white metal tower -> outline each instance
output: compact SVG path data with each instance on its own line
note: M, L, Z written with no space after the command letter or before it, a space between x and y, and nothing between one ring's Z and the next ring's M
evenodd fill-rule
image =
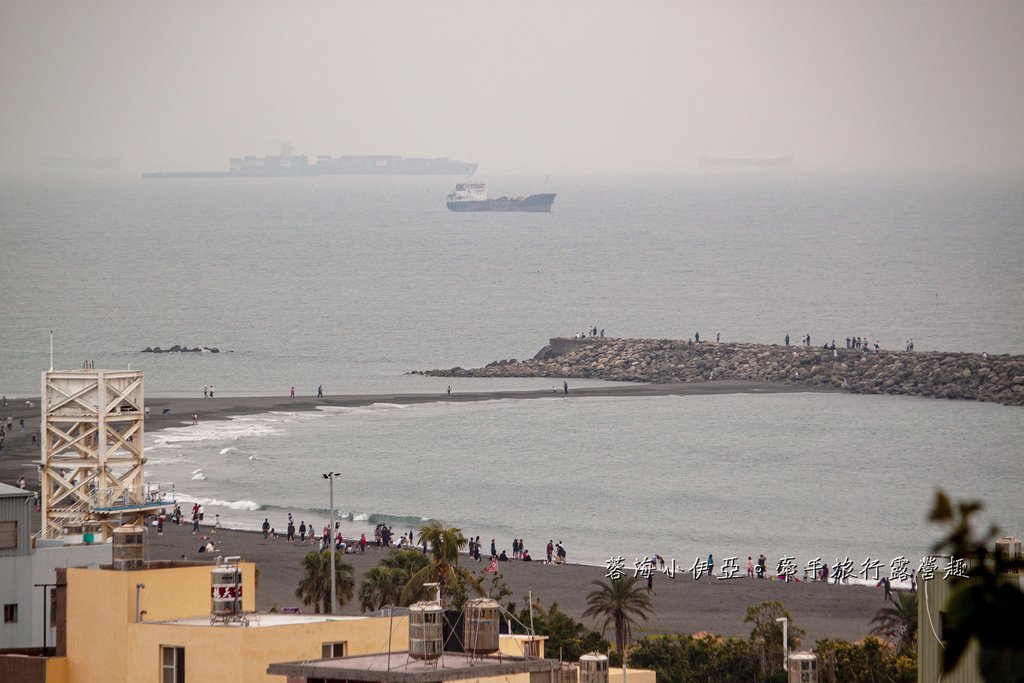
M42 414L41 473L42 537L52 539L60 538L65 528L71 526L93 525L108 539L114 528L122 523L143 524L146 513L172 504L169 491L145 484L143 477L143 441L145 416L142 371L97 371L88 364L83 370L51 371L42 373Z

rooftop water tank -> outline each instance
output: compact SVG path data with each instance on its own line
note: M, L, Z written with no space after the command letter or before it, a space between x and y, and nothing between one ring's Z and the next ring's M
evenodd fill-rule
M567 662L561 662L557 678L558 683L579 683L579 665Z
M236 565L219 565L212 570L211 577L211 599L212 603L211 612L214 617L233 617L242 614L242 573Z
M818 683L817 657L814 653L808 652L796 652L789 655L788 664L788 683Z
M114 529L112 536L112 564L115 569L126 570L139 569L143 567L144 561L144 546L145 528L137 525L124 525Z
M1015 537L1007 536L1002 536L995 543L996 554L1006 560L1019 560L1022 556L1022 545L1021 540ZM1017 568L1010 571L1009 574L1018 574L1023 573L1021 569Z
M609 677L609 661L606 655L598 653L590 653L581 656L579 661L580 671L580 675L579 679L580 683L608 683Z
M435 602L420 602L409 607L409 655L415 659L433 660L441 657L443 645L443 612L441 606Z
M478 655L490 654L499 651L500 608L497 602L488 598L478 598L465 602L463 623L464 647L466 652Z

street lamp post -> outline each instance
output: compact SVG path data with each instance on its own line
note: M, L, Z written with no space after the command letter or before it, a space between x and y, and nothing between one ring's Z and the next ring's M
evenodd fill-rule
M330 564L330 605L329 614L333 615L335 613L336 593L336 548L334 534L334 510L333 483L335 476L340 476L339 472L329 472L322 475L324 479L329 480L330 502L330 521L329 530Z
M781 617L776 619L777 622L782 622L783 634L783 664L784 670L788 672L788 619L785 617Z

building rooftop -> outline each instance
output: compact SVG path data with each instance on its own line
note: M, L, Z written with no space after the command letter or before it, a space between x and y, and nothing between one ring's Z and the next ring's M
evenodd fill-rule
M29 491L13 486L6 484L0 483L0 497L32 497L33 493Z
M485 678L511 674L556 671L559 667L558 660L540 659L526 659L511 657L488 657L473 660L465 653L445 653L443 657L432 662L412 659L406 651L381 654L272 664L267 669L268 674L308 679L313 678L384 683L439 683L445 681Z
M248 628L270 627L287 625L331 622L356 621L368 619L364 616L341 616L298 614L268 613L244 613L245 617L248 621ZM211 627L211 616L200 616L159 621L148 621L144 623L152 624ZM237 627L237 625L215 623L214 627L221 628L225 627L232 628Z

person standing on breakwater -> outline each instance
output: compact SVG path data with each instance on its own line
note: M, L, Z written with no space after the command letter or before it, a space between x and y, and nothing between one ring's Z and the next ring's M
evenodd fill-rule
M567 381L563 381L563 388L564 396L567 396L569 392L568 389Z
M699 343L700 341L699 331L694 334L695 343Z
M788 334L786 334L785 337L785 346L788 347L790 346L790 338Z

